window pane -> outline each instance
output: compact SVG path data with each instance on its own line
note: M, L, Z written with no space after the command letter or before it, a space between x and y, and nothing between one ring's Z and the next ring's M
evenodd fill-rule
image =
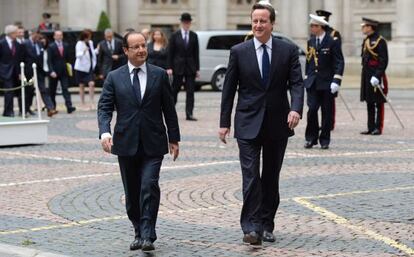
M207 49L220 50L228 50L233 46L244 41L244 35L232 35L230 36L215 36L211 37L208 43L207 48Z

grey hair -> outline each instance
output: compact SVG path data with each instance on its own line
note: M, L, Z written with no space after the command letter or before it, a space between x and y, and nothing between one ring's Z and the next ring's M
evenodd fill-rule
M5 34L8 35L12 33L17 31L18 29L19 28L15 25L6 25L4 31Z
M109 33L113 33L112 29L108 28L106 29L105 29L104 33L105 35Z

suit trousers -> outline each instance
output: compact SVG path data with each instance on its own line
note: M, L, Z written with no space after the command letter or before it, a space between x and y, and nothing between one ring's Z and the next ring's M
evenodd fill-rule
M18 91L20 94L20 89L19 91L15 90L16 91L10 91L4 92L4 107L3 116L7 116L12 117L14 116L14 96ZM6 89L7 89L19 86L19 80L15 79L11 78L13 79L5 80L3 82L3 88Z
M263 128L258 137L254 139L237 139L239 150L239 156L242 170L243 204L240 221L242 229L245 234L254 231L260 234L265 230L271 232L274 230L274 219L280 202L279 189L279 176L283 161L288 139L272 140L267 138ZM260 176L260 159L262 151L262 172Z
M60 81L61 82L62 94L64 98L65 102L66 108L68 108L72 107L72 103L70 94L68 90L69 84L69 78L66 76L62 76L64 77L50 78L50 87L49 85L50 92L50 96L53 104L56 108L56 93L58 81Z
M174 99L175 105L177 102L178 94L183 83L183 79L185 78L186 100L186 116L187 118L193 116L194 102L195 80L195 76L194 74L188 75L180 75L174 74L173 79L173 85L172 85L174 93Z
M308 107L307 120L307 124L305 134L305 139L316 145L319 139L320 145L329 145L330 141L330 135L332 127L332 116L334 96L330 90L317 90L312 87L309 89L307 89L307 103ZM322 116L321 129L319 129L318 112L319 108L321 108Z
M381 134L383 129L384 113L384 103L378 103L372 102L374 103L367 103L368 119L367 125L368 127L368 131L372 131L376 129L380 130Z
M157 238L155 229L160 200L159 174L163 158L163 156L148 156L139 151L135 156L118 156L118 160L125 193L126 205L126 209L128 217L131 221L134 227L136 238L150 239L153 243Z

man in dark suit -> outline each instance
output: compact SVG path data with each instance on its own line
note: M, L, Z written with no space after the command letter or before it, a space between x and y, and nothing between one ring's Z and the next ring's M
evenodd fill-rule
M195 78L199 76L199 71L200 67L199 60L199 48L198 37L196 33L190 30L192 19L190 13L183 13L181 16L181 29L172 34L169 41L169 50L167 71L169 75L173 75L173 79L174 101L177 102L177 96L183 82L183 78L185 80L186 98L186 120L193 121L198 120L193 116L194 102Z
M123 43L124 51L128 59L128 64L121 67L109 73L104 83L102 93L98 105L98 120L101 143L104 151L118 155L118 160L125 192L127 214L134 227L135 233L135 239L130 246L131 250L141 249L145 251L154 250L153 242L157 239L155 228L160 199L160 191L158 183L161 164L164 156L169 150L174 160L178 157L180 136L178 121L167 73L163 69L145 62L147 55L145 36L138 32L129 32L124 36ZM112 141L110 124L114 109L118 112ZM167 134L165 128L164 121L167 127Z
M387 78L385 73L388 63L388 50L386 41L377 31L379 22L375 20L367 18L363 18L362 29L363 34L367 37L363 40L361 55L362 59L361 90L361 96L360 100L367 102L367 111L368 115L367 126L367 130L360 133L364 135L381 135L383 130L384 120L384 104L386 100L377 87L381 87L385 95L388 93L388 87Z
M68 44L65 42L63 42L63 32L57 29L54 33L54 42L49 45L48 50L48 54L50 65L50 96L55 107L56 105L56 94L57 84L59 80L62 88L62 94L64 98L66 107L67 109L67 113L72 113L77 109L72 105L71 96L68 90L69 84L69 77L67 63L69 63L69 55Z
M110 29L106 29L104 33L105 39L98 43L98 50L99 48L98 57L98 64L99 72L103 79L105 79L109 72L116 69L124 64L122 61L125 57L122 49L122 42L118 39L114 38L113 31Z
M340 42L334 39L324 31L324 28L330 24L321 16L310 14L310 27L312 35L307 44L307 56L305 81L304 82L307 93L307 102L308 106L307 123L305 134L306 141L304 147L311 148L319 142L322 150L329 148L332 125L332 108L334 96L339 90L344 69L344 59L342 53ZM321 129L319 128L318 115L319 108L321 108L322 114L322 120Z
M18 27L14 25L7 25L5 28L5 38L0 41L0 80L3 84L3 88L7 90L8 89L19 86L20 62L22 62L24 57L24 50L22 46L16 41L18 31ZM4 100L5 98L3 116L14 117L13 103L14 91L6 91L4 94Z
M230 132L232 107L236 91L238 92L238 99L235 116L235 137L238 143L243 180L243 205L241 215L241 226L244 233L243 241L252 245L261 245L262 241L274 242L275 238L273 234L275 215L280 201L279 190L279 176L287 143L288 137L292 136L301 116L303 105L304 90L297 48L293 45L272 37L272 32L275 19L275 11L269 3L257 3L252 7L251 18L254 38L232 47L222 95L219 137L226 144L226 137ZM260 156L261 150L263 155L262 175L260 177ZM287 94L290 90L291 100L290 107Z
M40 43L40 35L36 32L32 32L30 38L24 42L25 56L24 60L25 64L25 76L29 81L33 76L33 70L32 66L34 62L37 67L36 69L39 89L43 101L46 106L48 118L54 115L58 113L53 103L48 90L45 85L45 78L47 75L43 68L44 64L43 55L44 50L42 45ZM26 91L26 112L33 113L30 109L33 101L34 91L34 87L28 87Z

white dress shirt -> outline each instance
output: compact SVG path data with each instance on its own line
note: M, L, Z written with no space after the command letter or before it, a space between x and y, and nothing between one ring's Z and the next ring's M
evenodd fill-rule
M185 36L187 32L187 42L185 43L188 43L189 39L189 31L190 30L186 31L182 28L181 29L181 33L183 41L185 42Z
M5 37L9 47L9 49L12 49L12 39L8 36Z
M147 70L146 63L145 63L138 67L134 66L129 60L128 63L128 67L130 76L131 84L131 88L133 85L134 69L136 68L140 68L140 70L138 73L138 78L140 83L141 99L142 99L145 93L147 82ZM101 140L105 139L106 138L112 137L111 134L106 132L101 134Z
M262 65L263 49L262 44L259 40L254 37L254 39L253 40L256 51L256 55L260 71L260 74L262 74ZM269 58L269 64L271 64L272 54L272 35L266 43L265 43L267 51Z
M317 40L319 37L319 45L316 47L319 47L323 40L326 34L324 31L321 35L317 36L314 36L317 38L315 39L317 43L318 41Z
M128 61L128 66L130 75L131 85L133 85L133 80L134 74L133 70L136 68L140 68L140 71L138 72L138 76L140 84L141 99L143 99L143 97L145 93L147 81L147 72L146 63L145 63L138 67L136 67L133 65Z

